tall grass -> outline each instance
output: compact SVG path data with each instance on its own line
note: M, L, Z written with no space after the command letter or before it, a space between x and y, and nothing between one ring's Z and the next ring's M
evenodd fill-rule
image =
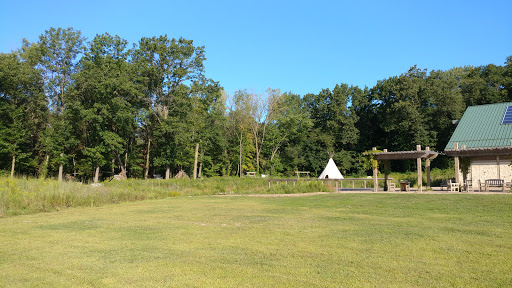
M64 182L60 184L55 180L47 179L27 179L0 177L0 217L60 210L72 207L99 206L124 202L182 196L192 196L230 194L282 194L333 191L331 185L318 182L297 183L296 185L272 185L269 190L266 179L256 178L219 177L196 180L173 179L169 180L138 180L130 179L123 181L102 182L100 186L87 185L76 182Z

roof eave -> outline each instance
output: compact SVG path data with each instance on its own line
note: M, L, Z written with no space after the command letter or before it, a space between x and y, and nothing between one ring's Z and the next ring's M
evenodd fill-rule
M454 157L467 157L490 156L512 156L512 147L506 147L484 147L476 148L456 149L458 150L452 149L446 150L444 151L446 155Z
M396 160L419 159L417 158L426 159L435 159L438 155L439 153L435 151L419 150L421 151L404 151L388 152L366 153L363 154L367 155L374 155L375 159L380 160Z

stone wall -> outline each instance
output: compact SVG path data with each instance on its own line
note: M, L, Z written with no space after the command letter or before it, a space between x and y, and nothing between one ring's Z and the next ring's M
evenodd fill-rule
M502 179L506 182L512 182L512 172L511 161L510 157L500 156L499 160L495 157L477 158L473 158L469 171L467 179L472 181L473 187L477 187L479 180L483 181L487 179ZM459 173L460 179L462 179L462 172Z

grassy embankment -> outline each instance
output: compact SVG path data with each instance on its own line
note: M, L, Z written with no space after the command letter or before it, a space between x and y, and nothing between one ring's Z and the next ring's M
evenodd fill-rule
M87 207L49 213L0 218L0 287L302 287L512 287L512 198L511 194L493 195L462 194L440 195L418 194L330 194L300 197L179 197L97 207Z

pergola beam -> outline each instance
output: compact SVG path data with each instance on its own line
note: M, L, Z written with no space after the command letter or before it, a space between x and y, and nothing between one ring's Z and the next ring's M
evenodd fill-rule
M374 155L375 159L380 160L409 160L421 158L422 159L430 159L430 160L434 159L438 156L438 152L426 150L422 151L421 150L419 151L409 151L387 152L381 152L371 154Z

